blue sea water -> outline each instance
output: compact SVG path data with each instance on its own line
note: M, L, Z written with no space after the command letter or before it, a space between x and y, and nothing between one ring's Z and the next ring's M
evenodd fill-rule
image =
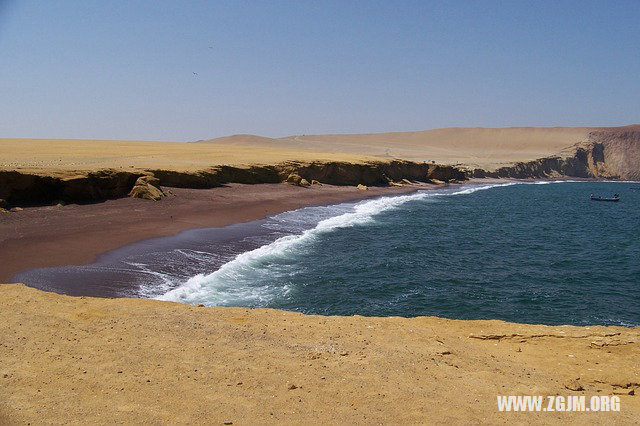
M56 290L56 283L68 282L70 276L98 287L112 285L122 294L209 305L267 307L327 315L413 316L428 315L462 319L496 319L527 323L560 324L609 324L633 326L640 324L640 192L631 189L639 184L598 182L533 183L468 185L330 206L311 207L279 215L258 222L219 229L189 231L177 237L154 240L104 257L97 264L83 267L49 268L27 272L20 277L30 285ZM591 193L607 196L620 192L622 200L616 203L590 201Z

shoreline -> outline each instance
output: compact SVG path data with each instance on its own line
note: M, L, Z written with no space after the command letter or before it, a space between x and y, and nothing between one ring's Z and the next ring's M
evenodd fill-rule
M211 189L167 188L173 194L156 202L131 198L120 198L97 203L31 207L0 216L0 262L0 283L20 283L16 275L37 268L86 265L96 262L104 255L150 239L176 236L184 231L212 228L218 228L257 221L285 212L307 207L353 202L372 198L405 194L421 190L433 190L443 188L450 184L413 183L414 185L370 187L365 191L349 186L317 185L307 188L284 184L231 184ZM465 185L522 182L625 182L590 178L564 178L550 179L473 178L452 185Z
M169 188L173 195L156 202L130 198L121 198L98 203L77 205L33 207L3 215L0 224L0 258L4 259L0 267L0 282L10 282L17 273L36 268L88 264L94 262L102 255L130 244L148 239L174 235L191 229L220 227L258 220L277 214L309 206L326 205L378 197L410 193L420 190L441 188L440 185L418 184L395 187L370 187L366 192L350 186L315 185L309 188L283 184L229 184L224 187L208 189Z
M86 422L284 424L347 422L352 423L426 423L435 418L448 423L510 423L524 419L540 424L633 423L640 413L639 383L640 327L519 324L495 320L458 320L427 316L407 317L333 316L311 315L276 309L229 307L200 307L173 302L135 298L75 297L39 290L20 284L0 285L0 335L7 336L0 344L0 379L6 396L0 399L0 423L34 423L50 420L66 423ZM302 188L279 184L275 185L237 185L209 190L175 190L176 195L158 203L130 198L83 206L39 207L3 216L22 215L13 232L24 231L23 254L33 242L43 251L48 243L62 256L77 256L122 238L179 228L190 229L215 220L237 223L239 218L272 214L296 208L408 193L437 186L421 185L360 191L351 187ZM616 396L620 401L620 412L499 412L495 395L556 395L587 398ZM65 240L75 235L100 243L93 245L64 246ZM509 183L509 179L478 179L464 184ZM70 237L66 226L82 228ZM182 220L169 220L180 212Z

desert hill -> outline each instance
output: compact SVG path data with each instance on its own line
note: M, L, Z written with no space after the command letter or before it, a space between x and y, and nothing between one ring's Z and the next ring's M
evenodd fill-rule
M551 158L573 158L581 147L588 158L577 158L578 163L588 160L589 164L570 164L564 167L569 176L589 177L576 170L582 168L595 177L640 179L640 124L621 127L524 127L502 128L449 128L410 132L400 132L369 134L340 134L291 136L277 139L248 135L238 135L198 142L202 144L263 148L295 150L306 152L329 152L333 154L357 154L384 159L398 159L416 162L432 162L491 172L516 165ZM563 176L563 170L549 170ZM541 177L535 175L511 177ZM555 166L546 164L547 169Z
M270 147L274 149L290 149L307 151L365 155L386 158L394 158L419 162L432 161L441 164L462 164L475 168L495 169L500 166L537 159L562 153L579 142L587 141L590 133L598 128L585 127L573 128L567 127L545 128L523 127L521 128L449 128L410 132L379 133L375 134L339 134L291 136L277 139L248 135L236 135L199 142L217 145L227 145L232 144L239 147Z

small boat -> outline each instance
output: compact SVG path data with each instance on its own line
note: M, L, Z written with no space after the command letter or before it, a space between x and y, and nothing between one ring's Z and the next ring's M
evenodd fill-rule
M591 195L590 198L593 201L602 201L613 202L617 202L621 199L620 198L618 194L616 194L611 198L602 197Z

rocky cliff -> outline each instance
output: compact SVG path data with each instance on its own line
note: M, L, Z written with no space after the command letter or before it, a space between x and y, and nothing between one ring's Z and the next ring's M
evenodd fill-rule
M475 177L514 178L518 179L571 177L634 180L640 179L640 125L597 130L589 133L586 140L566 149L563 154L556 155L525 162L521 162L491 170L475 169L469 172L470 176Z
M465 180L466 176L464 171L452 166L393 160L395 161L359 163L337 162L288 162L275 165L235 166L217 166L210 169L194 172L165 170L125 171L106 170L82 173L72 177L45 176L15 171L0 171L0 199L5 199L11 206L48 204L57 201L84 203L98 202L103 200L127 196L138 178L145 175L152 175L159 179L160 185L168 187L197 188L213 188L229 183L255 184L285 182L290 174L296 174L310 182L314 180L333 185L385 185L403 180L426 181L434 179L442 181Z
M594 131L589 135L590 141L594 144L600 144L603 148L603 161L606 173L627 180L640 180L640 125L629 126L605 130Z

